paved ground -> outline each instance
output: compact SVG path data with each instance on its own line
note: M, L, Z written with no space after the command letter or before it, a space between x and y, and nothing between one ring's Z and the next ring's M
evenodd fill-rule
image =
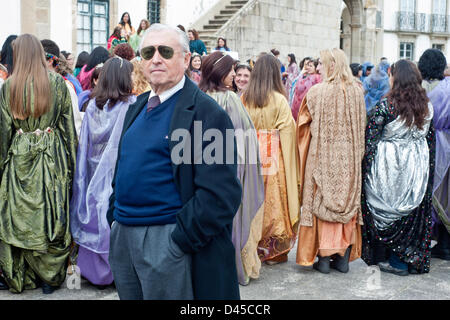
M344 274L334 271L327 275L321 274L309 267L302 267L295 264L296 248L291 251L288 263L271 266L263 265L259 279L251 281L249 285L241 288L241 298L246 300L299 299L303 300L316 299L361 299L368 300L372 299L405 300L417 299L421 300L450 299L450 262L432 258L430 273L423 275L410 275L406 277L400 277L393 275L379 272L377 268L369 269L361 259L350 264L350 273ZM51 295L43 295L40 289L27 291L19 295L4 291L0 291L0 300L14 299L41 300L45 299L54 300L116 300L118 296L115 289L111 287L101 291L90 285L87 281L81 280L81 290L69 290L66 283Z

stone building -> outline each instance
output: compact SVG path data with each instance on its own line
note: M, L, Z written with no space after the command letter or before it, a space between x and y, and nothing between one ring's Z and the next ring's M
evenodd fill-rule
M383 55L391 61L395 61L402 58L418 61L424 51L429 48L435 48L441 50L450 60L450 0L384 0L384 13L383 44L384 42Z
M428 47L434 46L448 52L449 48L449 20L447 14L450 0L11 0L2 2L3 21L0 33L0 44L10 34L33 33L41 39L49 38L58 43L62 50L78 53L84 50L90 51L97 45L106 46L107 39L119 21L123 12L129 12L133 26L137 29L142 18L175 26L179 24L199 30L201 37L206 43L209 51L216 46L217 37L222 36L226 38L230 48L239 52L241 61L276 47L280 52L284 61L289 52L300 58L304 56L318 56L320 50L339 46L348 54L350 62L377 61L384 55L393 61L401 57L409 57L414 60ZM421 22L424 15L427 24L425 28Z

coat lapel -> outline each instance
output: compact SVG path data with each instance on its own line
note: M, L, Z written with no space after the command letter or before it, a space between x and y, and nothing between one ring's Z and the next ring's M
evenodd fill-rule
M186 77L186 81L176 105L174 111L171 121L169 132L169 145L170 151L172 154L172 149L180 142L171 140L172 134L174 130L181 129L187 130L190 134L193 123L194 113L193 108L196 94L199 89L191 80ZM177 175L177 170L179 169L179 165L172 164L174 177L178 176ZM182 143L186 143L185 139ZM192 146L184 146L189 148Z
M130 106L125 119L124 122L124 126L122 134L123 135L135 120L142 110L143 107L147 104L149 96L151 91L150 91L140 95L137 100L134 104Z

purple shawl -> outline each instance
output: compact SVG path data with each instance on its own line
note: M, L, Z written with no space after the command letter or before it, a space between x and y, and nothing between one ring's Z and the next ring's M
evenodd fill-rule
M434 108L434 117L433 122L436 134L436 154L435 169L433 189L433 201L434 211L433 221L438 223L443 222L450 231L450 213L448 200L449 196L449 178L450 156L450 77L447 77L438 84L432 91L427 94ZM439 214L439 220L437 216Z
M123 126L124 118L130 104L135 103L136 97L132 96L125 102L118 102L111 109L108 102L102 110L96 107L95 99L91 99L86 110L81 129L77 155L76 170L73 185L73 193L70 205L70 215L71 233L76 243L96 253L104 254L109 252L109 244L110 228L106 219L106 215L109 205L109 198L112 192L112 184L118 151L118 146Z

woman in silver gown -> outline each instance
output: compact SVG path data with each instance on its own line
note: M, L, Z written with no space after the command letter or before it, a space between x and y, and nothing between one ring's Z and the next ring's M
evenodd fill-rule
M368 124L366 130L366 150L363 165L363 182L362 203L364 224L362 228L363 238L363 249L362 258L369 265L378 264L380 270L403 276L413 273L428 273L430 268L432 220L431 205L431 198L433 183L434 161L434 149L433 108L424 90L421 86L422 78L416 66L407 60L400 60L393 67L391 81L391 91L368 115Z

